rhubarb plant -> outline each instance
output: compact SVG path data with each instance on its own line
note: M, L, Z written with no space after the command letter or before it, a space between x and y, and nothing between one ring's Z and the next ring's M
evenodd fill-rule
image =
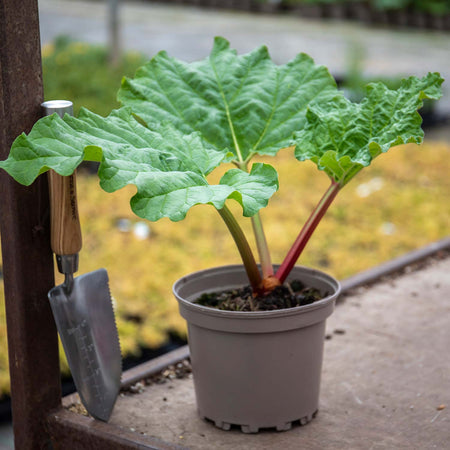
M42 173L51 169L64 176L71 175L84 160L100 162L98 174L101 187L109 193L131 184L138 188L130 203L133 211L140 217L153 221L166 217L174 221L182 220L190 208L198 204L209 204L217 210L234 238L255 294L261 294L284 282L314 230L339 191L376 157L398 144L423 141L419 112L423 99L439 99L442 79L438 73L430 73L423 78L411 77L403 81L398 90L390 90L381 83L369 85L364 101L353 104L337 90L335 81L324 66L315 65L310 57L302 53L287 64L275 65L264 46L244 55L238 55L224 38L216 38L210 57L198 62L186 63L161 52L139 70L133 79L124 79L118 94L122 107L104 118L82 108L78 117L53 115L40 119L28 135L22 134L13 143L9 157L0 166L22 184L29 185ZM259 211L278 189L278 174L271 165L251 161L257 155L273 155L286 148L294 148L298 161L311 160L330 177L331 184L305 224L275 275ZM237 201L252 222L261 271L239 224L227 205L228 200ZM211 184L207 176L219 165L232 164L217 184Z

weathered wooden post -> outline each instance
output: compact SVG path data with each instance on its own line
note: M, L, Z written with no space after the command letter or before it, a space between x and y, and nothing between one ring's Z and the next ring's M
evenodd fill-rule
M53 261L49 243L49 209L46 177L42 177L30 187L26 188L18 184L4 172L0 170L0 230L2 246L8 342L10 364L13 422L16 448L23 450L47 448L50 442L44 424L48 412L59 406L61 399L60 379L58 357L57 334L46 293L54 285ZM0 11L0 159L6 159L13 139L23 131L28 132L40 115L40 104L43 100L43 93L37 0L23 0L19 6L15 0L2 0Z

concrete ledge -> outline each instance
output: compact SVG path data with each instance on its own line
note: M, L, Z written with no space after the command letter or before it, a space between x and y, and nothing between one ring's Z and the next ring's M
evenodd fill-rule
M321 403L318 416L308 425L295 427L287 432L265 431L256 435L246 435L237 430L223 431L197 417L192 378L168 380L163 384L135 385L133 391L121 394L109 424L100 424L92 419L73 412L57 412L50 422L58 431L63 421L67 429L94 439L110 437L118 448L262 449L284 448L332 449L401 448L445 448L450 439L450 361L447 356L450 339L450 318L449 239L445 239L343 281L345 295L333 315L328 319L322 384ZM189 356L186 346L124 373L123 384L126 388ZM65 407L78 401L74 395L64 398Z
M175 380L159 385L148 386L138 394L127 394L120 397L110 422L114 426L192 449L263 449L286 448L330 449L345 448L357 449L378 448L446 448L450 439L450 361L448 357L450 304L450 258L434 261L421 270L404 274L390 280L365 288L347 298L328 320L322 383L321 404L318 416L308 425L296 427L286 432L265 432L255 435L247 435L235 430L227 432L218 429L197 417L192 379Z

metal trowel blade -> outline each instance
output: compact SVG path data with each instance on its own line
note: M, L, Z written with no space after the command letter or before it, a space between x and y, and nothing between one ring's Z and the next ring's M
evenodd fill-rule
M109 419L120 389L120 383L122 371L122 361L118 335L109 288L107 270L101 269L74 278L73 285L70 290L64 284L52 288L48 295L57 327L74 381L82 402L88 411L93 417L105 421Z

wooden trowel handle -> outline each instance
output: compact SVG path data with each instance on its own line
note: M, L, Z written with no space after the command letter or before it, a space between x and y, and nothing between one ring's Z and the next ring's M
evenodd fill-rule
M51 246L54 253L59 256L73 255L77 255L81 249L82 244L81 231L78 212L76 184L76 173L70 176L64 177L51 170L48 173L51 214ZM56 113L62 118L66 114L73 115L73 105L71 101L63 100L50 100L41 104L43 115L46 116ZM65 268L61 273L67 273L75 269L76 263L73 267Z
M57 255L70 255L77 254L81 250L82 244L81 230L80 225L77 202L76 183L76 173L70 176L62 176L51 170L48 173L51 213L51 245L53 252Z

